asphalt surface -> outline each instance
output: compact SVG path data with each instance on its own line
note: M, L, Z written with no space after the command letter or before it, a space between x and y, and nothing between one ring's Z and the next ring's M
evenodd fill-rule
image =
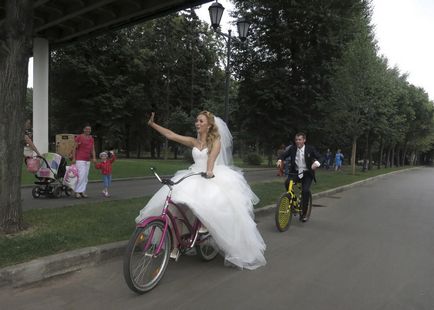
M55 208L80 204L110 200L117 200L148 196L153 194L162 186L155 177L144 177L146 178L141 178L122 180L113 180L110 192L112 197L108 198L103 197L101 192L103 187L102 181L95 182L91 182L88 184L87 193L89 197L85 199L77 199L73 197L69 197L64 194L58 199L51 198L40 196L42 197L36 199L32 197L32 187L28 186L22 188L21 192L22 200L22 208L25 210L36 208ZM267 180L283 180L283 178L276 177L276 168L272 168L268 169L246 169L243 174L249 183L260 182Z
M274 225L274 216L271 212L257 217L258 227L267 245L266 256L268 265L253 271L242 271L224 266L222 257L208 263L203 263L195 256L182 256L178 262L171 261L164 277L159 285L150 293L140 296L135 294L128 289L123 278L121 257L110 260L106 263L51 280L20 288L3 287L0 291L1 308L8 309L204 309L210 310L233 309L254 309L377 310L433 309L434 303L434 245L432 241L434 234L434 190L434 170L429 168L408 171L383 177L371 182L364 183L342 192L331 194L327 197L315 198L311 221L305 223L295 222L286 233L278 233Z

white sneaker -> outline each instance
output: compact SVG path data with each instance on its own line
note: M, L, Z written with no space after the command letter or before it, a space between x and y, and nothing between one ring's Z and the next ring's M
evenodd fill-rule
M205 226L201 225L201 227L200 227L198 232L201 234L205 234L208 233L208 230Z

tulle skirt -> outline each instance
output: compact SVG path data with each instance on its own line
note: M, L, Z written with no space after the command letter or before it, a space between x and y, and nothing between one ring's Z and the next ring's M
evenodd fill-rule
M214 167L215 178L206 179L198 175L186 179L174 187L172 194L172 199L176 204L186 204L207 228L213 237L217 245L227 261L241 268L255 269L266 264L264 253L266 247L262 237L259 232L254 221L253 205L259 201L258 197L253 193L240 171L223 165ZM160 215L169 190L167 186L163 186L150 200L146 206L141 210L139 215L136 219L137 223L147 217L154 215ZM178 171L172 179L175 181L188 174L202 171L194 165L187 170Z

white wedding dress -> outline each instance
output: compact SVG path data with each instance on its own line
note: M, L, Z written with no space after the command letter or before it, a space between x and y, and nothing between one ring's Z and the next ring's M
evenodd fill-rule
M263 254L266 247L262 237L257 229L254 219L253 207L259 200L247 183L241 172L223 164L216 164L213 170L215 177L210 179L203 178L199 175L190 177L175 185L172 194L172 200L176 203L188 205L193 212L208 229L226 260L240 268L253 269L265 265L266 261ZM136 223L152 215L160 215L166 197L169 190L167 186L163 186L150 200L146 206L141 210L139 215L136 219ZM208 155L206 149L192 148L194 163L188 170L178 171L172 179L175 181L190 173L206 171Z

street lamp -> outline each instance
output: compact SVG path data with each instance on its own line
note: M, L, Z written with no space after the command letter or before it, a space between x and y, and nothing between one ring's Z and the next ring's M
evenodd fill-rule
M220 22L224 11L224 7L216 1L208 9L210 14L211 24L215 32L222 36L226 38L227 48L227 60L225 68L225 101L224 114L225 122L228 123L228 115L229 93L229 86L230 68L231 46L232 40L234 39L231 35L231 30L229 29L227 34L220 31L219 28ZM248 31L250 24L245 18L242 18L237 21L237 27L240 41L243 42L246 40Z

